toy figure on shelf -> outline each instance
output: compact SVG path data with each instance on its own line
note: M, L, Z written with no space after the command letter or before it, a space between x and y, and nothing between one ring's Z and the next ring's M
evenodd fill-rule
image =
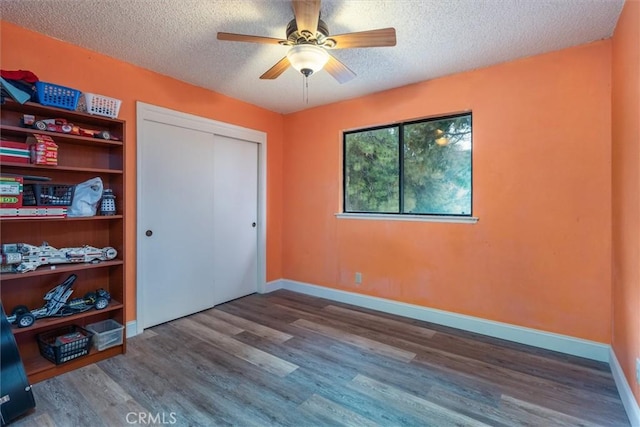
M114 259L117 255L117 251L112 247L105 247L101 249L86 245L81 247L65 248L57 249L53 247L49 246L47 242L43 242L42 246L36 246L24 243L8 244L1 245L1 253L2 259L0 272L13 272L22 273L36 270L37 266L70 263L95 263Z
M96 310L101 310L107 307L111 300L110 294L105 289L99 289L95 292L89 292L82 298L75 298L69 301L68 300L73 291L72 287L77 277L74 273L62 283L58 285L47 293L44 297L45 303L43 307L29 311L27 307L23 305L15 307L12 311L12 315L7 318L10 323L15 324L21 328L28 327L34 324L36 319L51 317L61 317L83 312L95 307Z

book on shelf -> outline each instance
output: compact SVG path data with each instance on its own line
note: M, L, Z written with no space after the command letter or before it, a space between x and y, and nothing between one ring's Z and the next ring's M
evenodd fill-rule
M23 177L19 176L6 176L0 173L0 208L11 208L22 207L23 201Z
M50 219L55 218L66 218L67 214L67 207L20 207L16 208L0 208L0 217L5 218L46 218Z

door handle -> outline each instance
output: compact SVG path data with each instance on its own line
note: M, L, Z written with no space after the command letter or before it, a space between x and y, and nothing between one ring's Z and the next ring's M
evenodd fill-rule
M257 223L255 222L254 223L253 221L252 226L254 229L257 225Z
M153 233L152 230L146 230L145 235L149 237L152 236Z

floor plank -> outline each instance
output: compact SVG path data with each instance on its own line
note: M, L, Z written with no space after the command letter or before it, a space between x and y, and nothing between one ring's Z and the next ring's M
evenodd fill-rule
M340 426L349 426L372 427L379 426L376 423L358 414L331 400L315 394L304 402L299 407L302 413L308 414L315 418L318 423Z
M505 395L502 399L502 403L500 408L502 412L513 414L513 418L525 421L530 425L534 426L547 425L553 425L557 427L568 427L572 426L589 427L595 427L596 424L547 408Z
M162 418L179 426L421 426L577 426L626 427L630 426L607 364L514 343L287 291L278 291L264 295L251 295L181 319L151 328L127 342L127 353L34 385L37 410L11 424L17 426L106 426L131 425L132 415L146 417L147 425L162 425Z
M242 328L227 322L210 314L213 310L203 312L199 313L190 316L191 319L196 321L214 330L227 335L236 335L245 331ZM220 311L219 309L214 311Z
M391 334L395 333L410 334L418 338L431 338L437 333L434 330L427 328L410 324L396 320L381 317L377 315L333 305L329 305L321 309L325 312L336 314L341 314L344 318L353 320L356 325L366 324L368 328L384 331L386 333Z
M362 375L358 375L349 385L351 387L375 399L381 404L393 406L403 412L412 413L429 425L445 427L446 426L486 427L488 425L479 421L446 408L395 387L387 385L383 382L372 379Z
M279 376L285 376L298 368L298 366L255 348L244 344L224 334L209 328L195 321L188 318L184 318L170 323L170 324L184 333L189 334L200 339L206 340L233 355L264 369L269 372Z
M225 321L237 327L252 333L255 335L266 338L275 342L283 343L294 336L263 325L223 311L213 309L206 312L208 314L214 317Z
M376 341L344 331L334 328L322 325L302 319L298 319L292 323L292 325L318 333L328 337L334 339L347 343L368 351L407 362L411 361L417 354Z

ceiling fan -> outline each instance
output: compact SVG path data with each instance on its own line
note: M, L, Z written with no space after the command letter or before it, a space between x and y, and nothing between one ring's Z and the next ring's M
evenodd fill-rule
M350 81L357 75L345 65L326 51L336 49L396 46L396 33L394 28L387 28L358 32L348 33L330 36L326 23L320 19L320 0L292 0L294 19L289 22L287 26L285 39L221 32L217 33L217 40L260 43L265 44L276 44L291 47L286 56L279 61L262 75L259 79L274 79L281 75L290 65L307 77L324 67L340 84Z

